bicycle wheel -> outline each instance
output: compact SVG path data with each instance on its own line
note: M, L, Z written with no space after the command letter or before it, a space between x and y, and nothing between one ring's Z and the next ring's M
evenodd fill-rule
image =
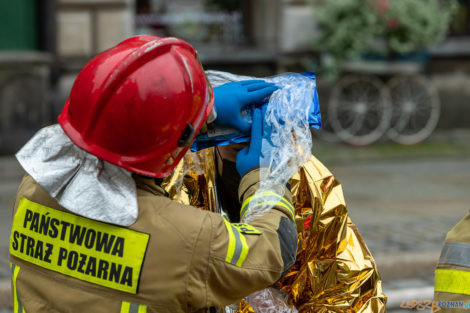
M424 140L430 136L437 125L440 115L440 102L437 92L430 82L425 78L421 76L399 76L391 79L388 83L391 95L391 102L393 109L391 126L387 134L390 139L396 142L407 145L415 144Z
M345 142L353 145L362 146L371 144L379 139L385 134L389 127L391 119L392 113L390 105L388 88L378 78L371 76L360 76L350 75L344 77L338 81L333 90L328 109L330 121L332 127L339 138Z

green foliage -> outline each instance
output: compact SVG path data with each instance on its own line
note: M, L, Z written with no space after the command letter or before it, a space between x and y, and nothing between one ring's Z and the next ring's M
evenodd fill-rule
M439 42L444 36L456 7L456 0L313 0L314 17L320 29L320 34L314 44L316 49L331 56L334 64L338 64L341 60L354 58L362 53L380 50L382 54L403 54L428 48ZM382 46L377 44L382 42Z
M382 26L389 51L393 53L403 54L418 50L426 49L438 43L444 38L457 4L456 2L444 2L437 0L391 0L389 8L385 14L385 25Z
M379 33L377 27L379 23L379 17L374 11L370 0L325 0L313 2L315 19L321 29L321 34L315 42L315 48L323 52L326 52L336 58L350 58L354 57L369 46L372 39Z

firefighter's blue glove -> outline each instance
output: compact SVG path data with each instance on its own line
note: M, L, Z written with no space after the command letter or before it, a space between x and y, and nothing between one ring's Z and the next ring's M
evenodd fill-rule
M271 95L275 90L280 89L273 84L260 80L244 80L246 81L233 82L227 83L214 88L214 103L217 115L214 124L225 127L234 128L243 133L248 133L250 129L250 123L244 120L241 116L240 111L246 106L253 103L258 102Z
M249 145L238 152L236 159L236 167L241 177L251 170L260 167L268 165L270 155L268 155L273 147L271 139L271 129L264 121L265 109L255 108L253 116L253 121L251 127L251 139ZM264 137L264 147L262 147L263 141Z

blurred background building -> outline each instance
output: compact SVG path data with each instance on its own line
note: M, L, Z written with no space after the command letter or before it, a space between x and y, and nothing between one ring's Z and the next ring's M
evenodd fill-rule
M176 36L187 40L197 48L205 68L219 69L247 75L264 76L286 71L315 70L319 55L312 39L318 31L312 7L304 0L89 0L18 0L0 2L0 153L10 153L16 151L34 131L44 125L55 121L78 72L90 58L128 37L137 34L150 34L160 36ZM430 59L425 70L438 85L438 89L445 104L439 127L462 127L467 126L462 116L462 109L467 116L470 112L465 102L470 83L467 76L470 71L470 25L469 0L460 1L460 7L444 42L430 50ZM322 106L326 104L331 86L325 82L321 98Z

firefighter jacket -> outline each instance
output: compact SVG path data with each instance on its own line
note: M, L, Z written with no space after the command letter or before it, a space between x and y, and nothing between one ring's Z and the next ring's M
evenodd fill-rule
M448 313L468 312L470 308L470 212L454 227L447 234L437 267L435 271L435 290L434 299L441 312Z
M10 241L10 251L14 312L81 312L106 313L203 312L209 307L233 303L255 291L274 284L295 262L297 246L297 232L293 221L294 209L291 203L291 193L286 189L284 195L270 194L270 201L275 206L266 214L254 220L250 225L230 223L219 214L205 211L178 203L167 198L166 193L153 179L135 177L139 212L137 221L128 228L96 221L74 214L64 208L27 174L19 187L14 207L13 223ZM239 187L239 193L243 212L249 202L259 196L254 194L259 187L259 170L253 170L243 177Z

